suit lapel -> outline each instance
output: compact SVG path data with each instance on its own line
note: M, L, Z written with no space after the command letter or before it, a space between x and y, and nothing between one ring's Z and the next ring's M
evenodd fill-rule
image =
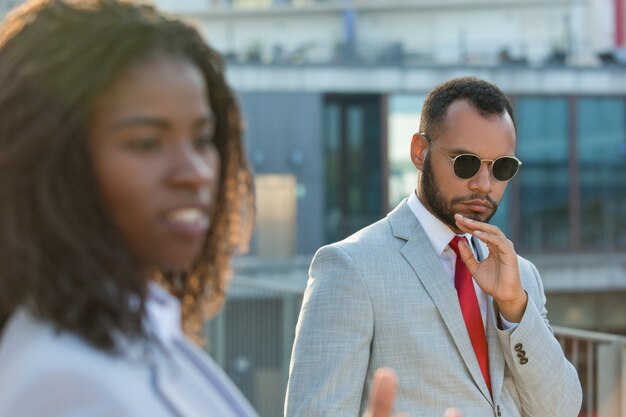
M491 402L491 396L483 377L470 340L463 318L456 292L426 234L405 200L395 209L388 216L394 236L407 241L399 252L411 266L424 287L429 294L449 331L452 338L472 377L485 397Z
M489 295L487 303L487 322L486 333L488 348L489 365L494 403L498 403L503 384L505 363L497 333L496 325L497 321L494 312L493 298ZM483 260L489 255L489 251L486 245L476 237L472 238L479 260Z

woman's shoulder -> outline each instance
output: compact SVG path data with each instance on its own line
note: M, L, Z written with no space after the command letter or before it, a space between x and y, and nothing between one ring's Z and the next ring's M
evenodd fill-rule
M23 366L36 367L42 370L49 368L56 368L68 366L75 366L86 360L96 363L114 361L113 357L93 347L76 335L70 332L58 329L49 321L38 319L27 309L22 307L16 310L6 323L0 339L0 363L1 375L5 374L4 370Z
M11 407L46 407L62 406L59 402L59 398L64 398L70 403L83 403L99 407L103 405L119 413L114 415L126 415L127 404L125 398L132 397L136 394L140 397L149 389L149 370L147 366L130 360L122 355L116 356L100 350L88 344L84 340L70 332L57 330L52 323L35 318L28 310L21 308L14 313L5 325L0 341L0 417L11 415ZM119 390L120 385L127 388L124 393ZM128 393L129 387L136 393ZM38 415L34 412L26 415Z

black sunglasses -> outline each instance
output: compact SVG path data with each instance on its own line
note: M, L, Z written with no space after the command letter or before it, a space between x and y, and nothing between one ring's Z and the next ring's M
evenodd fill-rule
M466 180L472 178L479 172L483 162L489 162L491 175L497 180L503 182L511 180L517 173L522 163L519 159L514 156L503 156L499 157L494 160L488 159L483 159L476 155L467 153L451 157L424 132L420 133L429 143L433 145L439 150L452 162L455 175L460 179Z

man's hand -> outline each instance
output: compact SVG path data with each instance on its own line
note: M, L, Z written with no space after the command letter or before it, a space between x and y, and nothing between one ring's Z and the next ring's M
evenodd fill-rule
M517 256L512 243L502 232L499 228L493 225L470 219L459 214L455 214L456 225L464 232L471 234L486 244L490 252L488 257L480 262L474 257L470 247L464 240L460 242L459 249L461 257L481 289L493 297L504 319L510 322L519 323L526 308L527 296L521 285Z
M390 368L378 368L375 373L372 387L368 401L368 408L362 417L409 417L401 413L392 415L394 402L397 386L397 378L394 371ZM461 413L455 409L447 409L442 417L462 417Z

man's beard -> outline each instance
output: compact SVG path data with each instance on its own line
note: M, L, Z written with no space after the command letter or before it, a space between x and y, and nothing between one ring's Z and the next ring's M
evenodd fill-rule
M434 175L430 161L430 153L425 158L422 171L420 177L420 186L421 194L427 207L431 212L434 215L447 225L454 230L459 230L453 215L459 211L455 211L453 207L457 204L467 201L476 200L482 200L488 202L492 207L493 211L487 215L471 214L465 216L474 220L484 222L488 222L497 211L498 203L493 200L490 196L477 193L460 197L455 197L448 201L443 198L435 181Z

